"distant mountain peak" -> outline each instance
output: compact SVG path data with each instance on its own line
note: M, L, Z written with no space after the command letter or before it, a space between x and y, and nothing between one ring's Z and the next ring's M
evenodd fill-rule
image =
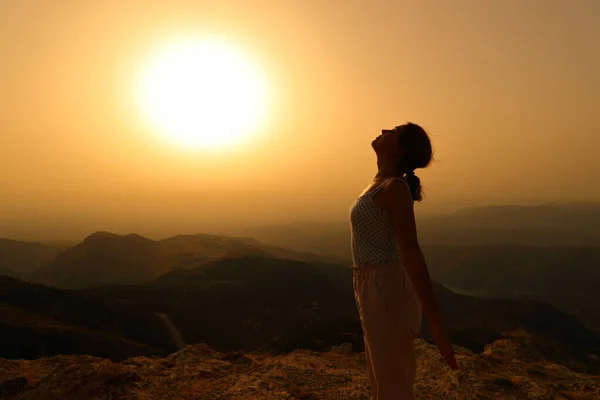
M97 242L104 243L107 241L128 241L129 243L138 242L154 242L152 239L146 238L137 234L133 233L122 235L106 231L97 231L84 238L83 243L92 243Z
M121 236L117 234L112 232L106 231L97 231L87 236L90 237L114 237Z

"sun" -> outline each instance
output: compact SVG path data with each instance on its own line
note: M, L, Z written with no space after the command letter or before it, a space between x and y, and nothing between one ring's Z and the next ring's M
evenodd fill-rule
M171 43L158 51L146 65L138 76L137 86L138 104L144 118L150 126L172 142L191 148L220 148L244 143L263 126L267 116L268 100L267 79L257 64L239 49L225 42L200 38L190 38Z

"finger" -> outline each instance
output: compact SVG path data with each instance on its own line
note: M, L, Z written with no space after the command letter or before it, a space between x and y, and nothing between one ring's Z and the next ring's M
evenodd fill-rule
M457 361L456 361L455 357L452 356L447 360L449 365L451 369L456 370L458 369Z

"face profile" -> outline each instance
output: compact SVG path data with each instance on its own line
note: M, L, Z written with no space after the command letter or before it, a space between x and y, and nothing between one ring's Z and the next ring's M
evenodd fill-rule
M382 129L381 134L375 138L372 142L372 146L377 155L382 156L392 156L396 155L400 156L403 152L402 145L401 147L399 138L402 132L402 127L398 127L393 129Z

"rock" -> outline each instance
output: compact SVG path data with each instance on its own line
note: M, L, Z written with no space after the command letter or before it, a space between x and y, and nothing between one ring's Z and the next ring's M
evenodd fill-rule
M570 374L571 372L571 370L565 366L556 364L552 364L547 367L557 372L559 372L563 374Z
M332 347L331 352L337 354L348 355L352 354L352 344L350 343L344 343L340 345Z
M8 379L0 382L0 396L10 396L18 394L26 387L28 382L26 378L21 376L22 377L17 377L12 379Z
M239 351L237 352L232 352L224 354L220 359L223 361L226 361L235 364L243 364L247 365L252 364L252 359L246 355L245 356L244 352Z
M520 376L514 376L509 380L513 381L511 382L517 386L520 386L527 383L528 381L526 377Z

